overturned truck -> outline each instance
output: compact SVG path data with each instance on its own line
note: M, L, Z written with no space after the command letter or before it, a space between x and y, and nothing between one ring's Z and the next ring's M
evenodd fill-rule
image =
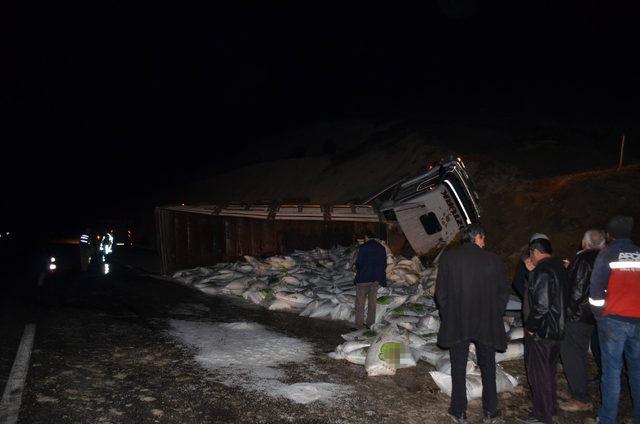
M337 244L348 245L354 243L356 234L366 229L385 240L395 254L408 253L426 256L440 249L452 240L465 225L479 221L481 213L477 195L463 163L459 158L443 162L420 175L399 180L372 195L361 204L335 205L263 203L233 203L222 205L173 205L156 207L155 214L158 248L161 258L162 272L166 274L182 269L238 259L244 256L269 256L318 247L328 248Z

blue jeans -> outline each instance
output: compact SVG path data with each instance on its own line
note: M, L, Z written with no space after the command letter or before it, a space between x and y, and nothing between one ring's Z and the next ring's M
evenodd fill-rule
M599 422L603 424L616 424L621 386L621 372L626 358L627 372L634 407L633 412L635 424L640 424L640 323L632 323L606 317L599 320L597 326L600 340L602 367L602 378L601 382L602 404L598 412Z

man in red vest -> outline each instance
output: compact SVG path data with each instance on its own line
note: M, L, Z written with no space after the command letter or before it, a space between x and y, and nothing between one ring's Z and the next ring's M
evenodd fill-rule
M594 265L591 281L589 302L598 321L597 325L601 348L602 374L601 386L602 404L598 414L598 423L603 424L616 423L621 384L621 371L626 359L628 377L634 406L633 411L634 423L640 423L640 248L630 240L633 226L633 217L616 216L607 223L607 233L611 241L608 246L599 253Z

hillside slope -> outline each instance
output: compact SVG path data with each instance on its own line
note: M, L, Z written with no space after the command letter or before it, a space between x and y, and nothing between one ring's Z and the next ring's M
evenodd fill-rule
M476 124L456 125L426 125L415 119L366 125L362 122L318 126L281 136L279 144L275 138L265 142L252 153L256 159L254 164L196 183L179 195L188 203L220 203L234 200L252 202L263 200L300 201L325 204L362 201L370 194L405 176L419 174L429 164L449 155L462 156L480 195L484 212L482 219L488 231L490 248L514 263L520 248L532 232L545 232L551 237L558 255L570 258L578 248L583 231L592 227L603 227L610 216L621 213L633 215L638 223L635 235L640 235L640 165L630 165L617 172L609 167L615 163L616 145L602 142L603 135L583 128L556 128L538 127L527 130ZM628 161L638 161L633 152L629 152Z

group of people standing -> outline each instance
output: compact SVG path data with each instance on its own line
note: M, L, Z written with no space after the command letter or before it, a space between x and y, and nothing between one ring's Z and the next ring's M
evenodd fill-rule
M635 423L640 423L640 248L630 240L633 224L632 217L617 216L610 220L605 231L594 229L586 232L582 240L582 248L571 262L554 257L551 241L545 234L533 234L515 277L514 286L523 298L523 320L525 332L525 364L533 405L530 414L518 417L519 421L527 423L551 423L559 408L568 411L585 411L593 408L588 391L588 352L591 344L594 356L601 358L601 403L597 419L599 423L615 423L618 412L622 371L625 361L634 405L633 414ZM454 422L466 422L466 366L470 342L475 344L478 363L482 374L483 392L483 422L497 422L499 418L495 379L495 352L506 350L507 342L503 324L503 317L510 292L503 263L497 255L484 250L486 236L483 227L473 223L462 231L463 246L444 252L441 258L436 286L436 298L441 318L438 345L450 349L452 384L451 404L448 412ZM572 399L558 406L556 373L560 359L568 382ZM594 331L599 337L591 343Z
M551 423L559 408L571 412L592 410L593 406L589 394L588 357L590 346L599 370L601 401L597 422L604 424L616 423L621 384L621 373L626 361L627 374L632 393L634 423L640 423L640 248L631 241L633 218L617 215L608 222L606 230L590 229L583 234L581 249L571 262L553 256L553 247L548 236L538 233L531 237L516 271L513 286L523 299L524 359L533 405L530 414L517 417L519 421L530 424ZM503 316L511 292L503 263L499 256L485 250L486 236L484 228L479 224L471 224L462 230L462 246L444 252L440 260L435 295L441 319L437 343L450 351L452 390L449 414L453 421L463 423L467 420L466 367L471 343L475 343L475 352L482 377L483 422L498 422L501 415L497 400L495 352L507 349L507 338L504 327ZM368 327L374 323L378 285L385 285L386 249L370 234L366 234L356 261L356 325ZM559 405L557 391L557 368L561 360L572 398ZM365 303L368 303L366 322L364 318Z

